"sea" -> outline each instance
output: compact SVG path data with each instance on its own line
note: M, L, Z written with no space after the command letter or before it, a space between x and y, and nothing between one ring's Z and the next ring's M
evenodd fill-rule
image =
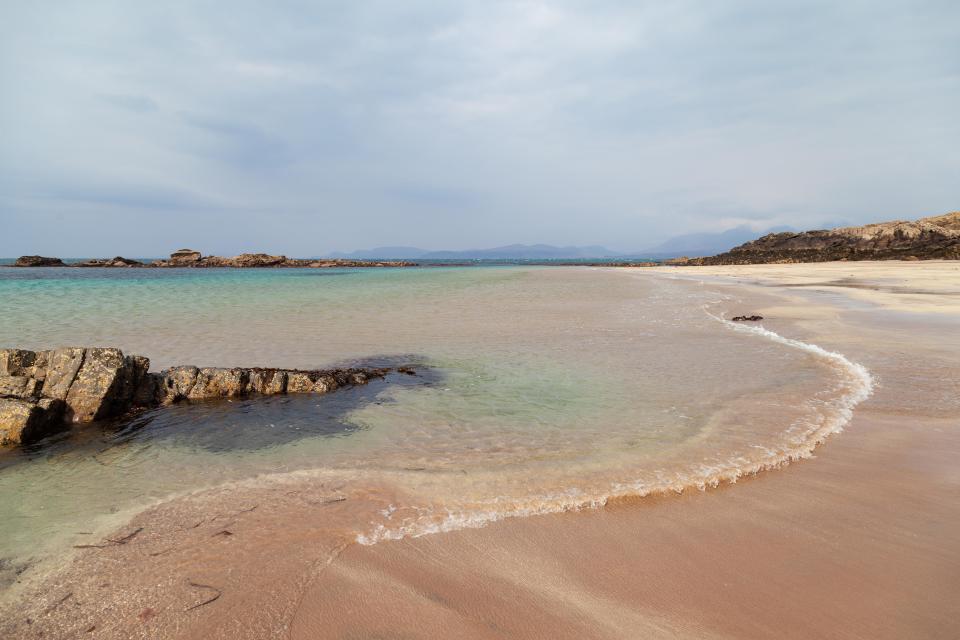
M0 574L66 557L78 545L122 525L144 509L216 491L316 481L359 500L370 495L384 505L373 518L361 508L349 534L359 545L483 525L506 518L596 507L612 499L704 489L802 457L848 421L853 407L871 392L870 373L844 357L764 326L729 322L731 315L752 311L763 301L739 299L730 290L631 269L515 264L413 268L313 269L150 269L0 268L0 347L112 346L150 358L152 371L176 365L317 368L346 365L415 367L416 376L399 374L330 394L186 402L117 420L73 427L36 444L0 452Z

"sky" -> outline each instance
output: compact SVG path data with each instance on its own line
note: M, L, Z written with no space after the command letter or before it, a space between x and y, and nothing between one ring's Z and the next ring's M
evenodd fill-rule
M960 208L960 1L818 1L526 2L425 0L221 2L0 2L0 256L162 256L182 246L224 256L254 250L302 257L389 244L453 250L521 243L601 245L624 252L649 247L673 235L748 225L757 230L785 224L798 229L935 215Z

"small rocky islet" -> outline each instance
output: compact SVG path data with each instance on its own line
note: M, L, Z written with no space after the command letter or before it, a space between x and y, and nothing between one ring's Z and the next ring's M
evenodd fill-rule
M66 347L45 351L34 351L19 349L0 349L0 446L29 444L76 423L86 423L120 416L137 410L171 404L179 401L266 395L309 393L323 394L348 386L365 384L372 379L382 378L392 371L415 374L410 367L378 368L350 368L307 370L269 368L201 368L193 366L177 366L157 373L149 372L149 358L137 355L124 355L120 349L107 347Z
M418 263L406 261L391 261L338 259L301 259L262 253L247 253L232 257L206 256L192 249L179 249L171 254L169 258L145 262L120 256L106 259L90 259L78 262L66 263L60 258L35 255L21 256L13 263L14 267L138 268L335 268L364 267L418 267Z

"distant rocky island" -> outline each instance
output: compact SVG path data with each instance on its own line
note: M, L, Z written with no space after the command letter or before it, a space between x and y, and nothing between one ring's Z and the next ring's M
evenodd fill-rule
M960 259L960 212L952 212L944 215L919 219L915 221L894 221L861 226L799 232L772 233L712 257L680 258L666 260L664 264L681 265L722 265L873 260L905 260Z
M271 255L263 253L243 254L234 257L204 256L198 251L190 249L181 249L172 253L169 258L145 262L118 256L111 259L94 259L71 263L65 263L61 258L38 256L20 256L12 266L19 267L56 267L145 268L318 268L355 267L402 267L419 266L414 262L395 260L313 259L297 259L279 255Z

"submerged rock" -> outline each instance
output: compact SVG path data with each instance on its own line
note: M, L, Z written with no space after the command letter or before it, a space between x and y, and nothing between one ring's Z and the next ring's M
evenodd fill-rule
M755 322L760 321L764 319L761 315L752 315L748 316L744 315L742 316L736 316L732 318L732 322Z
M83 423L118 416L138 408L148 408L185 400L240 397L252 394L269 395L292 393L326 393L343 386L366 384L371 378L382 377L391 369L290 370L255 368L201 368L180 365L158 373L149 373L149 359L138 355L125 356L120 349L96 347L66 347L36 352L17 349L0 349L0 444L9 445L36 441L71 423Z

